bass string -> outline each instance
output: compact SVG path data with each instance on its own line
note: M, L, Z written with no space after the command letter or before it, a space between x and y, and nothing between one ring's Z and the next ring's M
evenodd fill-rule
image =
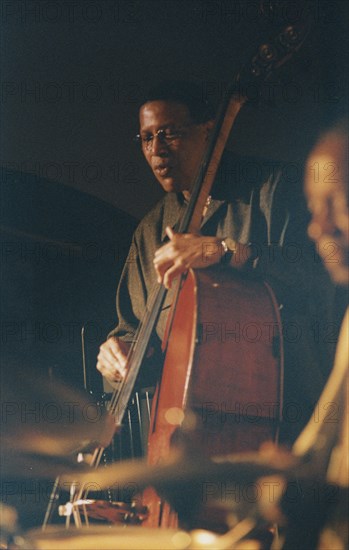
M119 387L114 392L110 404L109 412L115 417L118 427L121 423L125 412L135 385L140 368L147 351L151 337L155 328L161 309L164 300L167 292L165 288L157 285L151 294L152 302L151 308L146 313L137 330L127 358L127 372L125 377L120 383Z

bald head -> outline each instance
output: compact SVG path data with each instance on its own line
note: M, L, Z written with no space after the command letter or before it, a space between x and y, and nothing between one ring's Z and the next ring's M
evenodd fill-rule
M317 243L318 251L333 280L337 283L345 285L349 283L349 234L348 179L348 133L347 126L343 123L325 133L320 139L312 151L307 162L305 180L305 192L312 218L308 228L309 236Z

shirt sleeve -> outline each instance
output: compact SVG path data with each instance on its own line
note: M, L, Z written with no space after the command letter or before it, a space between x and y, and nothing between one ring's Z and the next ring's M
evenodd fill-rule
M139 251L136 240L136 233L133 237L129 252L125 263L118 287L116 299L116 308L118 320L118 324L108 335L108 337L117 337L126 342L132 343L135 338L136 331L141 320L142 312L145 313L146 303L146 297L145 284L140 263Z
M120 280L118 287L116 299L116 307L118 319L118 324L108 335L108 337L117 337L128 343L133 343L137 336L137 330L139 325L142 321L147 310L147 300L149 288L152 284L153 276L151 272L153 267L149 265L148 258L144 258L145 254L145 247L141 244L147 241L151 244L152 240L152 236L149 230L141 225L135 232ZM159 373L163 362L160 341L157 335L153 334L151 338L148 354L145 360L137 381L138 387L147 387L154 386L158 380Z

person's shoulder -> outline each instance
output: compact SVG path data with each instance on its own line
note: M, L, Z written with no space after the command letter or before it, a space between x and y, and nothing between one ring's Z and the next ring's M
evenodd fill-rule
M225 162L229 173L229 166L235 166L234 174L238 174L238 180L237 184L244 189L251 188L258 189L262 192L268 192L273 193L276 191L282 194L290 200L299 200L303 194L304 162L302 159L292 159L278 159L267 157L260 157L248 155L240 155L233 153L229 153L226 158Z
M167 210L178 205L178 199L176 194L171 192L167 192L160 200L158 200L155 204L144 216L139 223L137 227L142 227L143 225L147 225L150 221L152 222L157 220L162 217Z
M280 180L282 172L282 167L280 162L265 158L239 154L226 150L223 155L221 163L218 172L213 193L217 198L226 197L239 198L249 200L252 192L258 190L275 185Z
M264 181L272 175L282 172L284 163L282 161L271 158L251 155L245 155L226 150L224 153L222 160L222 164L223 168L234 168L234 172L238 175L240 179Z
M177 206L178 202L177 197L175 193L167 193L159 200L155 204L144 216L140 221L136 229L134 234L135 238L140 237L145 234L149 234L151 232L157 232L162 229L163 221L169 211L173 208Z

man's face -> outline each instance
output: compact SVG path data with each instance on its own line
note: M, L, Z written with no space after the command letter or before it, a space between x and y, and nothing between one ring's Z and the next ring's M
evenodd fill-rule
M162 100L156 100L144 104L140 110L140 131L143 153L156 178L166 192L190 192L193 183L197 174L207 143L209 132L213 125L213 121L197 124L192 121L188 108L180 103Z
M349 284L349 214L347 189L348 181L347 139L343 136L332 134L320 143L313 151L307 163L305 190L308 201L308 206L312 216L308 229L309 236L317 243L317 248L326 268L335 282L341 284Z

